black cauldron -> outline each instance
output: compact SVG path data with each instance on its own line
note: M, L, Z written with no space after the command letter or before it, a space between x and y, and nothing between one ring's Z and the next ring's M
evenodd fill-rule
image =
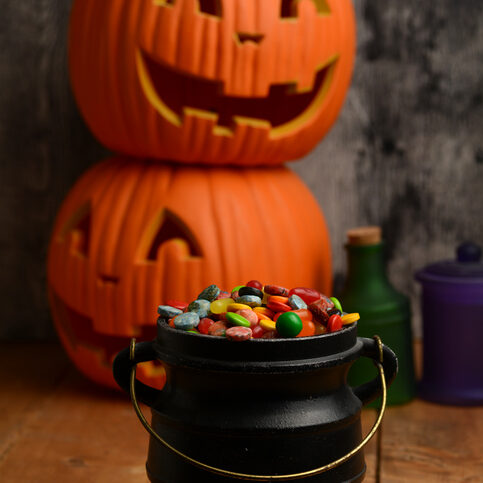
M254 339L242 342L234 342L221 337L206 336L173 329L163 321L158 321L158 336L154 341L140 343L119 353L114 362L114 377L120 386L134 397L133 402L138 412L136 397L152 409L152 431L145 419L143 423L151 432L146 471L150 480L159 483L223 483L243 480L274 481L300 478L309 483L362 481L365 471L363 450L354 451L362 442L360 417L361 407L381 395L383 374L388 386L397 373L397 359L393 352L376 340L357 337L356 323L334 333L311 337L288 339ZM351 364L361 356L372 358L376 363L382 356L381 377L356 388L347 385L346 378ZM135 364L156 359L163 363L167 374L166 386L160 392L135 380ZM323 471L294 476L327 465ZM225 470L217 473L213 468ZM279 475L292 475L283 479Z

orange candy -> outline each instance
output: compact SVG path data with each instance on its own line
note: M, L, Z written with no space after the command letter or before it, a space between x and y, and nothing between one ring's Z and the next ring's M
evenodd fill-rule
M275 302L285 304L289 305L288 304L289 297L288 299L288 297L273 295L272 295L268 297L268 303L272 303Z
M296 336L298 337L302 337L311 336L315 335L315 326L314 322L311 321L306 319L302 319L303 326L302 331Z

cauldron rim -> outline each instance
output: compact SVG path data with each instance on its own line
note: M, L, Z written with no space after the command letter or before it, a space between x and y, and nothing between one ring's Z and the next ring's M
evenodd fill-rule
M357 338L357 322L336 332L309 337L270 339L252 339L248 341L239 342L231 341L225 338L191 333L172 328L163 320L158 320L158 334L153 346L160 359L165 363L192 367L203 369L244 372L297 372L318 367L328 367L355 360L360 352L361 346Z

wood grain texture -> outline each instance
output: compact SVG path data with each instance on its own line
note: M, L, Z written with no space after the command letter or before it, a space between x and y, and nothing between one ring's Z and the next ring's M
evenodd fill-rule
M313 191L327 218L332 240L336 286L340 284L345 268L344 240L346 229L363 224L378 224L383 227L388 249L389 273L397 288L412 297L416 324L419 328L418 286L413 279L414 271L430 262L453 256L455 246L466 238L483 244L483 137L483 9L479 0L441 0L437 2L366 0L355 0L358 29L358 54L353 82L343 111L335 127L323 142L302 162L290 164ZM71 0L1 1L0 32L0 230L0 338L52 338L53 330L45 290L45 258L53 219L61 201L80 174L106 154L85 127L70 92L66 59L66 36Z

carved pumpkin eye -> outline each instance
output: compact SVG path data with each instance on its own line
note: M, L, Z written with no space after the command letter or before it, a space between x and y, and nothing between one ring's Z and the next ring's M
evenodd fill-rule
M281 0L281 18L294 18L298 16L298 4L300 0ZM331 12L331 10L326 0L312 0L315 5L318 14L327 14Z
M86 203L79 208L70 219L63 228L61 235L62 239L69 235L71 244L70 248L73 252L81 255L87 257L89 253L91 224L91 207L90 203Z
M199 11L206 14L214 16L221 17L222 15L222 11L221 0L198 0L199 7Z
M156 261L157 259L159 248L167 241L175 239L181 240L187 245L190 256L198 257L201 256L201 250L196 240L191 231L178 217L168 210L164 210L162 220L153 237L151 240L145 255L146 259L150 261Z

